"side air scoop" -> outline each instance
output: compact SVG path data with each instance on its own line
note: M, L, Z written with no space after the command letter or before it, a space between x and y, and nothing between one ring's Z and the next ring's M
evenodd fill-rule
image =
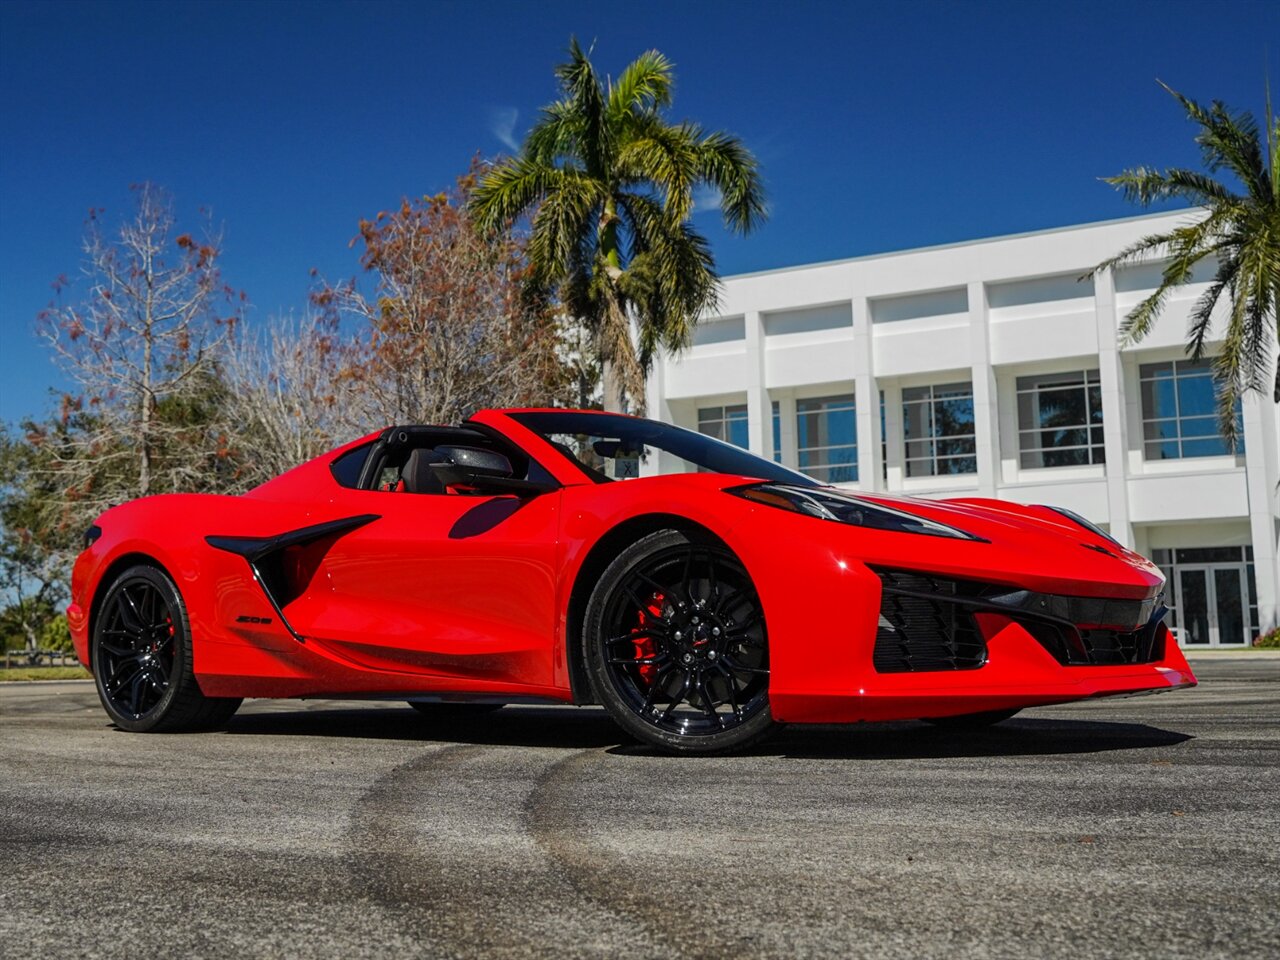
M290 585L283 561L285 551L291 548L305 547L326 539L335 538L380 519L380 515L364 514L308 526L267 537L255 537L211 535L204 538L214 548L244 557L272 607L290 634L301 643L306 641L290 624L282 609L292 598Z

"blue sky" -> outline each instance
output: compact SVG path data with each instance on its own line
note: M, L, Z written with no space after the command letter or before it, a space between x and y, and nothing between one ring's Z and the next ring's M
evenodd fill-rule
M476 151L494 156L519 139L555 91L552 73L572 34L592 43L598 69L616 74L639 51L656 46L678 64L674 114L737 133L758 153L769 187L772 218L747 240L728 236L712 212L698 215L725 274L1123 216L1138 212L1096 178L1132 164L1195 164L1190 128L1155 77L1201 100L1217 98L1260 115L1269 54L1273 87L1280 93L1280 4L1266 2L788 3L314 3L272 2L30 3L0 2L0 421L45 412L58 374L31 329L57 275L78 270L83 217L92 206L127 213L129 184L149 179L170 189L187 224L203 206L225 230L225 279L250 296L252 322L304 307L312 267L335 280L358 270L349 242L361 217L449 185Z

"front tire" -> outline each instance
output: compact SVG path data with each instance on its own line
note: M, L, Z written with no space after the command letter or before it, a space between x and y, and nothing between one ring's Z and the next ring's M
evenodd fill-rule
M96 614L91 641L91 663L100 700L114 724L130 732L172 732L219 727L227 722L239 706L241 699L205 697L199 688L193 672L189 622L182 597L170 578L156 567L140 564L123 571L109 586Z
M768 698L768 644L762 605L750 578L740 561L719 542L672 529L645 536L622 552L605 571L588 601L584 628L585 662L595 696L624 730L641 741L673 753L708 754L742 749L766 735L773 725Z

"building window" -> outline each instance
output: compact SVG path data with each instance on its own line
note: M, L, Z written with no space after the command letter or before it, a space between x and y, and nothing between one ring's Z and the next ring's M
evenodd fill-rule
M1225 455L1230 452L1219 430L1215 389L1208 360L1177 360L1140 365L1140 382L1143 420L1144 454L1147 460L1175 459ZM1237 405L1237 419L1241 413Z
M858 481L857 450L857 431L854 395L797 400L797 427L798 469L817 480L830 483L853 482Z
M781 446L781 423L780 406L779 401L774 400L772 404L773 460L780 465L783 461Z
M966 382L903 389L903 402L906 475L910 477L976 473L976 447L972 383Z
M749 447L749 440L747 406L743 404L738 405L698 408L698 432L733 444L745 449Z
M1100 378L1098 370L1018 377L1017 381L1020 463L1022 468L1037 468L1101 464L1105 462Z

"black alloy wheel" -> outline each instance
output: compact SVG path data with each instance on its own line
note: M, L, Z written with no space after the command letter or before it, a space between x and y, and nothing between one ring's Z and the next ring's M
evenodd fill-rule
M594 691L616 721L635 737L675 753L710 753L742 748L765 734L772 725L768 699L769 670L767 632L760 600L743 564L719 542L668 529L645 537L624 551L605 572L592 595L586 614L586 660Z
M99 696L109 716L120 728L135 732L166 731L206 728L223 724L238 709L240 699L205 697L199 689L192 670L189 623L181 596L168 576L155 567L140 564L123 572L110 584L96 613L91 642L91 663Z

